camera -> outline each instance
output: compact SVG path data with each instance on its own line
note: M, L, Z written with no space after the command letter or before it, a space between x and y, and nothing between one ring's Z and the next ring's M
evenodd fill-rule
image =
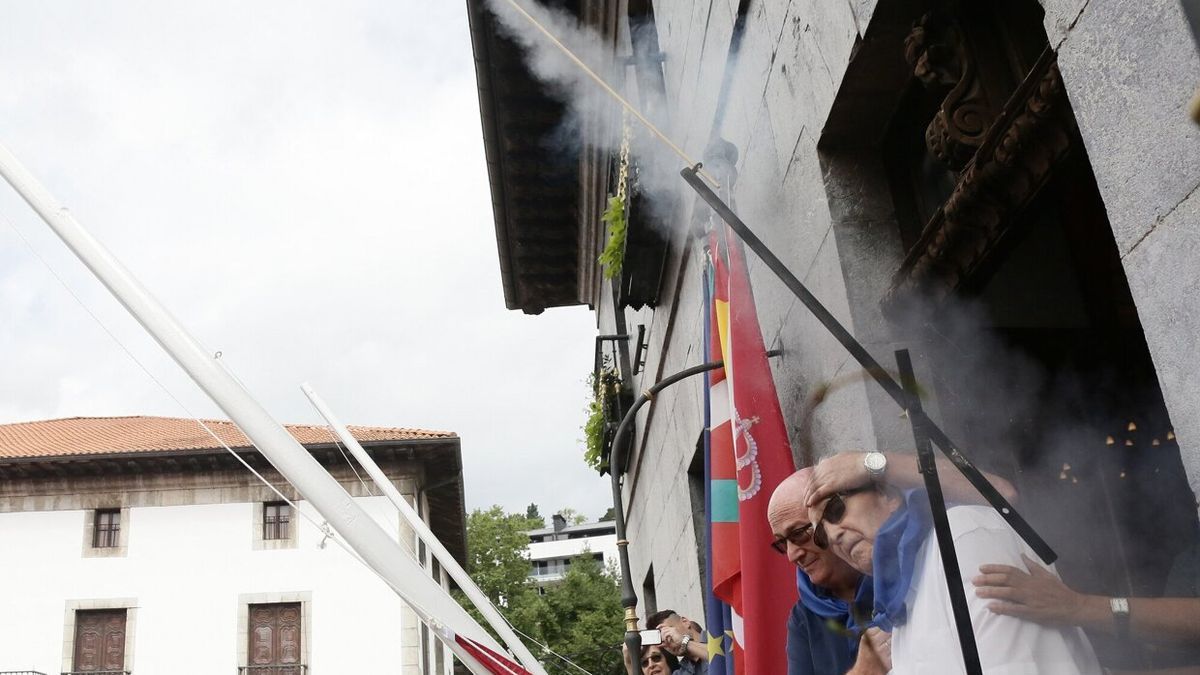
M661 630L657 629L640 630L641 644L644 646L658 645L662 644Z

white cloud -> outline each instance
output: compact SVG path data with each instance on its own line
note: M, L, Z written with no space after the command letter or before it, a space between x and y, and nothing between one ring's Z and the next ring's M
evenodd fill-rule
M462 434L468 506L540 504L544 513L566 505L597 516L609 503L606 485L581 464L579 446L594 319L585 309L556 310L534 318L504 310L483 152L472 58L463 3L350 3L78 3L10 4L0 45L0 139L137 275L208 348L222 351L226 362L280 421L317 421L297 387L307 379L348 423L449 429ZM0 421L101 414L181 414L179 409L64 292L8 226L0 223ZM0 219L10 219L123 344L198 415L217 413L6 186L0 192Z

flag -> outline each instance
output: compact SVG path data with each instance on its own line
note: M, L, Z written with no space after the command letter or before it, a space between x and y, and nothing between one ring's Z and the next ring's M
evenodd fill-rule
M509 655L497 651L479 642L458 634L451 629L443 625L433 627L445 641L455 643L481 666L493 675L532 675L531 672L513 660Z
M722 225L710 238L713 293L711 315L712 345L724 362L724 368L709 377L710 453L707 463L711 472L710 548L712 560L708 571L713 595L730 606L734 641L734 663L738 674L786 673L786 623L797 598L794 567L770 547L773 536L766 518L768 500L775 487L794 471L794 464L760 329L744 258L731 232Z
M736 671L734 659L731 607L713 592L714 569L727 570L736 565L737 513L736 490L736 475L728 469L732 466L732 445L728 435L727 397L724 393L724 371L719 369L707 373L704 394L705 510L706 518L705 620L708 655L708 675L733 675ZM716 343L715 316L713 312L713 278L711 266L706 266L704 274L704 353L709 361L720 360L719 347ZM712 390L720 382L722 391L715 398L720 407L715 418L724 424L721 446L726 450L722 456L728 457L727 466L717 466L718 473L714 473L713 454L713 416Z

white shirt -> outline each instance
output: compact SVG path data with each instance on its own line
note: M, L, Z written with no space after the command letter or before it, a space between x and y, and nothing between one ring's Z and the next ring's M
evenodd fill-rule
M1021 553L1037 561L1035 555L1003 519L992 508L977 506L955 506L947 511L960 567L966 599L983 671L987 675L1100 675L1102 670L1084 633L1077 627L1047 627L1020 619L994 614L986 608L990 600L977 597L971 579L977 575L980 565L989 563L1006 564L1025 570ZM892 645L893 673L897 675L954 674L965 672L936 536L932 531L918 553L912 582L907 595L908 620L894 629Z

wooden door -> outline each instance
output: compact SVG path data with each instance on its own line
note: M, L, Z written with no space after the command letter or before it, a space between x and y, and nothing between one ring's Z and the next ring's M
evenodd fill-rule
M301 603L279 603L275 604L258 604L249 606L249 662L251 674L266 675L298 675L302 672L301 629Z
M73 670L80 673L114 671L124 671L126 616L126 609L107 610L77 611L75 615L75 644Z

